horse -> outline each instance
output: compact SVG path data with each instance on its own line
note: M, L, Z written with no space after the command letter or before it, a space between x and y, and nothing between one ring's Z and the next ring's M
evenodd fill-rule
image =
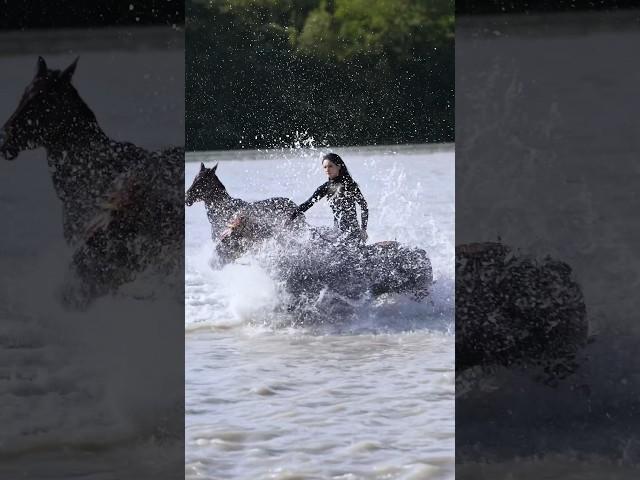
M297 205L292 200L282 197L274 197L253 202L249 202L236 198L231 197L216 174L218 164L209 169L201 162L199 171L185 195L185 205L190 206L199 201L204 202L209 222L211 226L212 241L217 242L225 235L228 228L240 218L250 217L258 220L252 223L260 234L262 239L274 234L276 230L287 228L288 220L297 211ZM305 218L301 216L301 221Z
M15 160L23 150L44 147L56 194L62 203L63 232L66 242L75 249L71 269L87 285L80 303L85 305L94 298L117 288L151 263L166 258L167 248L178 252L183 242L183 218L180 182L183 178L184 149L177 147L157 152L149 152L130 143L112 140L100 127L93 112L80 96L71 81L78 63L78 58L63 70L50 70L42 57L38 57L35 77L26 88L17 108L4 125L0 153L6 160ZM145 237L145 245L141 248L138 241ZM164 250L164 256L156 254Z
M508 246L498 242L483 242L456 246L456 371L462 373L473 368L490 369L499 366L541 366L545 373L544 382L552 383L569 375L578 367L575 361L577 353L588 341L588 326L584 299L580 286L572 279L570 266L565 263L548 257L540 260L514 252Z

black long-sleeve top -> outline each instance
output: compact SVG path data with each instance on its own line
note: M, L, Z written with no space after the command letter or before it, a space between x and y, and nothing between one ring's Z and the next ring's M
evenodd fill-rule
M326 197L333 212L334 218L334 225L342 231L351 233L360 229L357 218L356 204L359 204L361 209L362 229L366 231L368 219L368 207L365 199L357 184L349 178L339 176L334 179L328 181L316 189L313 195L306 201L298 206L298 212L302 213L307 210L322 198Z

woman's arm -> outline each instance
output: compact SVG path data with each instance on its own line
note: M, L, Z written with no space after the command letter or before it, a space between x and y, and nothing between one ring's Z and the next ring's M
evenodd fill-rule
M368 205L359 187L356 185L356 194L355 198L357 203L360 205L361 211L361 222L362 230L365 231L367 230L368 220Z
M306 201L299 205L296 211L296 215L305 212L321 199L327 195L329 183L327 182L316 189L312 196Z

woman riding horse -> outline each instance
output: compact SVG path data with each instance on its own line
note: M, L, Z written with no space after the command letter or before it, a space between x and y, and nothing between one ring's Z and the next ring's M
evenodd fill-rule
M323 157L322 164L324 170L328 177L328 181L319 187L309 199L298 207L292 218L293 219L310 208L321 199L326 197L333 213L334 219L334 225L344 236L345 240L353 241L357 243L364 243L367 239L368 205L358 185L351 175L346 165L340 156L334 153L329 153ZM356 208L356 204L360 205L361 211L362 227L358 224Z

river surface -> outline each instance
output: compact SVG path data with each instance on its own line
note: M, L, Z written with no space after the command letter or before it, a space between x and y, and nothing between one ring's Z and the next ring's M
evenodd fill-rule
M391 239L426 250L433 264L436 283L430 298L421 303L405 298L392 298L359 304L355 313L342 320L306 328L292 326L291 314L279 313L280 293L271 276L250 259L219 269L203 204L197 204L186 210L185 334L186 478L345 479L454 478L454 400L455 396L453 315L454 229L454 152L452 146L337 148L370 203L369 242ZM325 179L319 161L324 150L294 148L268 151L206 152L187 154L185 189L190 185L203 161L208 168L219 162L218 175L231 195L250 201L284 195L301 204ZM330 225L332 216L324 200L307 212L307 221L314 225Z

